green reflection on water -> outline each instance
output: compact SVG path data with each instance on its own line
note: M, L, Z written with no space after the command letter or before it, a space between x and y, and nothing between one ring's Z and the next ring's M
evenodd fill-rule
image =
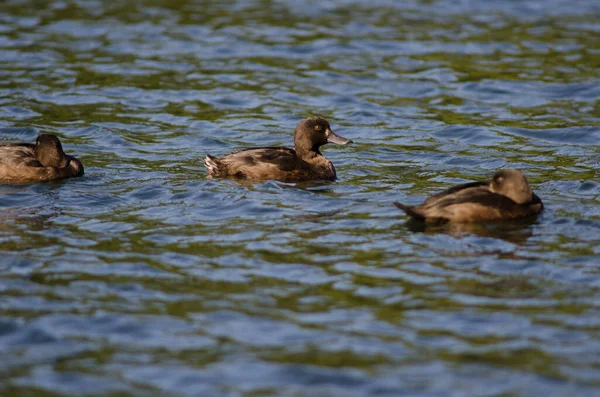
M57 372L78 372L120 377L103 367L113 362L136 366L119 355L122 349L134 357L149 355L151 363L175 362L199 369L238 353L272 363L355 368L375 374L381 368L397 368L410 361L440 361L457 366L474 363L578 383L559 366L574 366L577 350L561 365L562 357L537 348L503 349L501 343L512 339L485 334L465 335L410 323L414 311L443 314L457 312L506 313L567 332L575 331L596 342L596 328L577 325L581 315L595 316L595 307L584 299L597 299L594 288L571 292L544 279L545 275L563 270L562 259L597 255L597 241L581 241L566 231L549 231L536 223L507 231L471 229L413 232L406 226L377 226L400 215L391 205L385 216L375 210L393 200L379 196L390 191L406 197L427 195L447 187L450 182L433 178L483 179L488 176L481 168L443 164L440 155L479 160L491 157L531 166L530 182L545 189L550 207L570 198L543 185L548 181L598 181L598 169L581 159L599 155L598 148L583 148L584 154L557 153L546 140L535 140L535 131L599 125L600 103L565 91L541 104L517 104L465 93L469 84L536 83L534 90L551 90L597 82L599 62L594 31L569 25L597 24L597 16L546 17L534 24L503 14L497 27L467 15L433 16L430 11L345 6L315 15L300 15L279 2L257 1L238 12L230 8L235 2L152 1L99 4L99 9L67 3L61 9L43 1L0 5L3 15L41 18L35 26L12 24L3 38L24 41L2 49L51 59L37 62L2 62L1 103L37 113L23 119L8 113L3 120L12 127L34 126L41 132L55 132L69 145L80 150L90 178L57 186L56 211L46 218L29 218L26 211L2 216L2 250L41 264L31 272L6 274L3 296L22 303L31 295L43 303L0 308L6 318L31 321L57 313L51 304L64 305L66 314L91 315L99 311L150 316L169 316L194 323L196 315L223 310L287 322L301 327L395 343L407 349L407 356L395 357L390 353L361 354L349 348L331 351L317 343L261 349L220 335L214 337L217 348L172 350L164 346L141 351L89 336L97 347L46 364ZM201 160L205 149L192 139L206 136L207 123L219 124L212 137L223 152L260 140L291 143L291 130L277 124L309 113L322 114L356 135L354 147L324 151L345 165L337 167L342 181L314 194L326 204L287 203L284 193L261 186L215 182L209 189L252 198L287 215L270 219L242 214L188 224L169 223L161 214L177 202L191 207L211 198L174 199L175 193L198 193L205 187ZM337 310L363 310L407 337L338 330L331 324L299 325L294 313L326 313ZM452 259L470 258L508 265L534 257L550 269L533 275L516 269L514 277L498 280L494 269L462 269L446 264ZM463 144L459 138L443 140L430 134L448 125L485 126L497 140L486 146ZM465 236L495 239L510 245L513 251L469 251L462 243L480 247ZM285 275L283 267L301 264L319 272L311 285ZM7 396L63 394L9 383L0 390ZM558 207L546 218L600 219L598 214L582 215L582 209ZM93 190L96 183L115 198L115 204L96 210L85 206L101 193ZM165 199L131 199L130 193L164 186ZM313 220L297 209L325 211L347 199L339 213ZM448 339L469 347L454 352L420 340ZM60 21L83 21L73 32L43 30ZM543 297L553 304L514 308L511 299L533 300ZM25 377L40 364L33 363L8 371L12 378ZM493 300L487 303L469 304L452 299L459 295ZM107 31L85 40L84 27L107 27ZM404 268L416 262L428 263L434 274ZM82 203L68 205L62 192L80 193ZM577 199L577 203L598 210L597 196ZM135 299L122 292L135 285L148 295ZM532 131L532 138L505 132L508 126ZM351 242L327 243L326 236L337 233ZM440 50L405 52L412 46L440 46ZM110 34L112 29L125 35L123 27L138 28L123 39ZM282 251L250 246L254 241L265 241ZM261 231L261 237L236 239L247 230ZM273 55L242 51L234 46L273 51ZM151 386L132 384L133 391L152 393ZM330 40L322 52L303 49ZM377 116L361 122L362 106ZM166 43L189 45L191 50L175 51ZM202 34L224 42L218 51ZM242 101L242 105L213 101L226 97ZM341 262L355 265L350 272L334 267ZM175 239L166 243L147 239L156 235ZM437 277L436 281L418 282L409 277ZM389 277L387 269L404 271L403 276ZM564 324L558 316L571 316L575 325ZM278 233L292 235L283 241L270 238ZM269 388L246 393L277 394ZM422 94L417 90L430 84L435 88ZM347 221L363 222L354 227L338 224ZM466 51L485 44L492 50ZM395 91L387 88L398 82L406 83ZM390 240L390 246L375 245L381 239ZM233 256L241 265L227 268ZM94 228L112 222L115 229ZM130 269L129 264L141 264L148 268ZM266 132L260 121L275 126ZM530 346L536 342L524 337L521 342ZM19 283L33 284L31 293ZM202 26L200 33L185 30Z

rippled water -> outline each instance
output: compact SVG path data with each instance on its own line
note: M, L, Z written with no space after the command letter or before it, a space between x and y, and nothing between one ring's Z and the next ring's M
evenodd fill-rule
M85 162L86 176L58 183L0 186L0 394L7 396L112 395L118 396L598 396L600 389L600 3L592 1L350 1L55 1L6 1L0 5L0 141L33 141L39 132L58 134L66 150ZM521 168L547 208L537 220L510 225L424 229L411 224L391 203L396 200L414 203L452 184L485 178L502 166ZM328 117L335 132L354 140L353 146L324 148L338 170L338 182L291 184L207 180L201 158L208 152L217 155L248 146L292 144L292 131L300 118L314 113Z

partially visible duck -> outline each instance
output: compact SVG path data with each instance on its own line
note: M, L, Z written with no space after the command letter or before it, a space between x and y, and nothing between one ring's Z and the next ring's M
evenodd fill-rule
M346 144L353 142L349 139L343 138L332 131L328 121L320 117L309 117L300 121L295 130L294 137L294 144L295 150L283 147L273 147L251 148L231 153L219 158L208 155L203 160L209 177L232 177L253 180L271 179L289 182L294 182L312 180L327 180L332 181L336 179L336 172L332 163L320 153L319 148L327 143Z
M496 172L490 182L474 182L455 186L429 198L422 205L410 206L397 202L393 203L411 217L429 223L493 221L512 220L528 217L540 213L543 209L543 204L539 197L531 190L524 174L515 169L504 169Z
M81 176L85 173L82 163L75 157L65 154L59 139L55 135L47 134L39 134L35 144L25 143L10 143L0 144L0 182L9 183L22 183L48 181Z

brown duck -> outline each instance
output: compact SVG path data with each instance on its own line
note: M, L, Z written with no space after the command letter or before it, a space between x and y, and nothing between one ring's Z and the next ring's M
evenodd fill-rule
M82 176L85 172L82 163L75 157L65 154L59 139L55 135L47 134L39 134L35 144L25 143L10 143L0 144L0 183L25 183L57 180L66 178Z
M332 163L320 153L319 148L327 143L346 144L353 142L349 139L343 138L332 131L328 122L323 117L310 117L302 120L295 129L294 138L294 144L295 150L283 147L273 147L251 148L231 153L219 158L208 155L203 159L207 169L208 177L230 177L254 180L260 180L271 179L289 182L295 182L311 180L328 180L332 181L336 179L336 172Z
M512 220L528 217L540 213L543 209L543 204L539 197L533 193L524 174L515 169L504 169L496 172L490 182L474 182L455 186L429 198L423 204L415 206L408 206L398 202L393 203L413 218L430 223L461 222L474 222Z

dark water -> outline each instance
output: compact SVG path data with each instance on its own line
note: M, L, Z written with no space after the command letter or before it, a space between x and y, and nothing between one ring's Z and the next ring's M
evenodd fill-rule
M600 3L593 1L302 1L4 1L0 6L0 141L33 141L39 132L58 134L68 152L76 155L86 164L86 177L57 183L0 187L0 396L545 396L599 396L600 390ZM521 168L548 209L536 221L490 227L477 226L419 230L390 204L396 200L414 203L452 184L485 178L501 167ZM271 181L255 184L206 179L201 157L250 146L292 144L292 131L300 118L314 113L328 117L335 132L354 140L354 145L324 149L339 171L337 183L285 184Z

